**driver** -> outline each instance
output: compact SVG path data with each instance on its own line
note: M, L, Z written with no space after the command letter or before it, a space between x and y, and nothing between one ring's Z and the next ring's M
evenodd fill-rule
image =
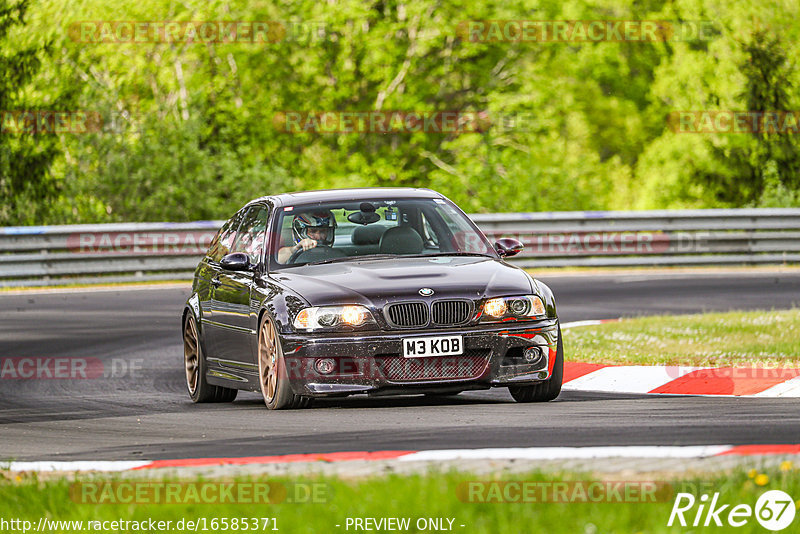
M332 246L334 241L335 231L337 224L333 213L329 210L320 210L312 212L295 215L292 224L292 231L295 244L278 250L277 259L279 263L286 263L296 251L308 250L319 245Z

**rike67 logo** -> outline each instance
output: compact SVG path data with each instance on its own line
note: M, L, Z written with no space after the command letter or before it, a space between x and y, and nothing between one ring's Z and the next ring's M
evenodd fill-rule
M668 527L675 525L699 527L720 526L741 527L747 524L754 517L761 526L772 531L779 531L785 529L793 522L796 512L795 502L789 494L780 490L771 490L762 494L758 499L754 507L746 504L731 505L719 503L719 492L715 493L709 498L709 494L702 494L698 500L692 493L677 493L667 525Z

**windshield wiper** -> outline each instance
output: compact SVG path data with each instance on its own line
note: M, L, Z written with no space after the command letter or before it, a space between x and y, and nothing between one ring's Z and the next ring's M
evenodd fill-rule
M472 256L494 258L488 254L473 252L464 252L458 251L456 252L444 252L429 254L420 254L405 256L404 257L431 257L454 256Z
M354 256L348 256L317 261L304 264L302 265L319 265L339 262L368 260L377 259L386 259L399 257L397 254L391 254L381 253L379 254L373 254Z
M315 265L319 265L342 262L382 259L411 258L423 258L449 256L465 256L493 258L487 254L471 252L448 252L446 253L422 254L414 254L410 255L402 254L388 254L384 253L355 256L348 256L316 261L297 265L298 266Z

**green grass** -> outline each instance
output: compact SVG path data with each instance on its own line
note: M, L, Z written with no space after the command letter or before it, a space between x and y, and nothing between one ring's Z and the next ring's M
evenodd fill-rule
M70 494L71 481L60 479L45 481L11 478L0 482L0 519L29 519L35 526L41 516L57 520L170 520L206 518L207 524L214 518L253 517L275 517L282 532L344 532L347 517L411 517L412 523L421 517L454 518L454 532L515 533L519 532L584 533L686 532L690 530L676 525L669 529L666 525L672 508L674 492L657 493L665 496L655 503L618 502L586 503L567 502L485 503L465 502L458 492L459 485L469 481L506 480L545 482L566 481L591 481L588 476L576 473L551 474L536 472L528 474L498 477L457 473L404 476L394 475L347 481L331 478L317 478L310 482L325 485L328 496L327 501L313 504L180 504L84 504ZM696 494L720 492L719 503L753 504L765 490L780 489L799 499L800 495L800 472L787 461L780 467L763 473L739 471L709 479L689 479L672 483L676 489ZM748 524L736 532L765 532L752 517ZM292 483L286 479L270 478L270 482ZM732 530L724 527L709 530L724 532Z
M691 365L721 367L729 366L782 367L800 367L800 309L782 311L731 312L690 315L642 317L594 326L578 327L564 331L565 354L568 361L638 365Z

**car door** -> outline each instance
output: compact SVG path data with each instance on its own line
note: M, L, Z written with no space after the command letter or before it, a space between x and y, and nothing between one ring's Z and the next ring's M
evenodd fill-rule
M215 344L215 357L220 360L220 365L251 370L253 359L251 344L251 338L256 335L251 319L251 301L252 287L255 274L253 271L230 271L220 267L216 286L214 290L214 320L216 329ZM269 211L265 205L257 204L247 208L231 249L231 253L247 253L250 263L260 269L263 264L267 222Z
M212 242L208 252L199 269L197 280L198 285L197 290L200 303L201 313L200 320L202 324L204 344L207 352L207 356L212 357L216 355L217 339L220 333L220 328L217 323L215 315L216 301L216 289L220 282L219 276L221 271L220 262L223 257L230 252L237 235L244 213L240 210L225 223Z

